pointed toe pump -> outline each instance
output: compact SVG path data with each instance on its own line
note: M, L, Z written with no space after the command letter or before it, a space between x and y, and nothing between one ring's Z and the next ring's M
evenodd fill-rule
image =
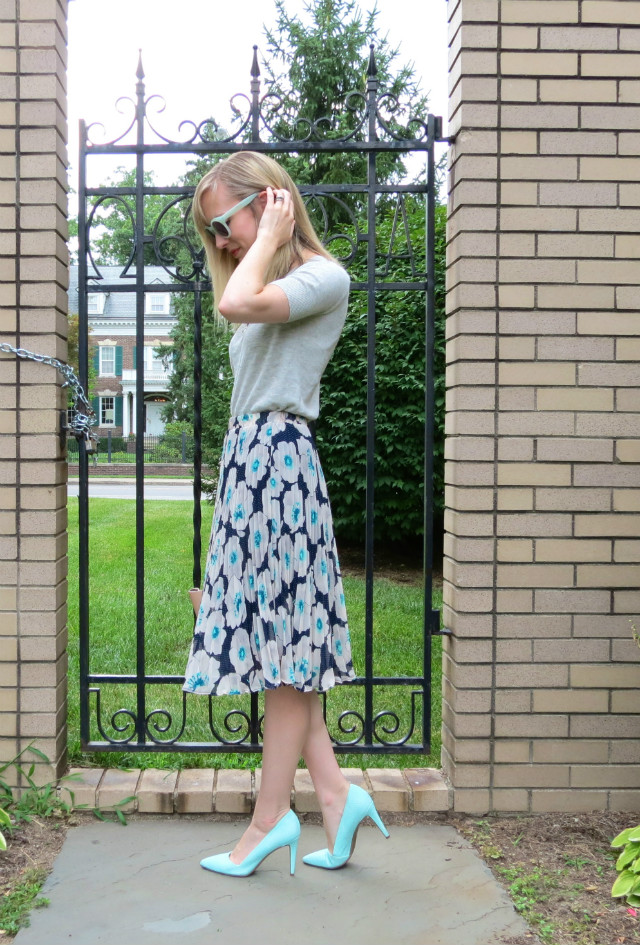
M387 839L389 834L382 821L369 794L361 788L355 785L350 785L344 810L339 825L332 853L326 848L303 856L303 862L308 865L326 869L337 869L345 865L350 858L354 850L359 826L364 819L369 816Z
M265 858L279 848L288 846L290 850L290 874L294 876L297 847L300 833L300 823L294 812L291 810L282 817L240 864L233 863L230 859L230 853L219 854L203 859L200 864L203 868L214 872L232 876L247 876L253 873Z

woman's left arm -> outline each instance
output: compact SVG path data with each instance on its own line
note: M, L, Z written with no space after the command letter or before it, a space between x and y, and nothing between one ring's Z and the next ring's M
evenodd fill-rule
M218 305L219 313L231 323L248 323L287 322L290 313L288 297L280 287L272 284L265 284L266 273L277 249L291 239L295 222L290 194L286 191L277 192L283 199L276 201L276 194L271 188L267 188L267 197L262 217L259 223L255 240L233 272Z

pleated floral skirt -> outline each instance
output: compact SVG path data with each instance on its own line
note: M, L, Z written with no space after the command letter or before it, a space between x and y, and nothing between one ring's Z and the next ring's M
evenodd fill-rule
M345 602L326 485L313 439L305 420L284 412L246 414L231 419L224 444L200 609L197 618L183 689L189 692L220 695L262 691L285 684L304 692L315 690L322 692L354 677Z

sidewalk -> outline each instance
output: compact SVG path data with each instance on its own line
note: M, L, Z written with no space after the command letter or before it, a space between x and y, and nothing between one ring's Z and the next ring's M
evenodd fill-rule
M304 866L301 856L326 844L322 827L303 823L295 878L288 874L288 849L275 851L250 878L232 878L206 872L198 865L201 857L232 848L246 825L247 819L222 822L203 817L135 815L127 826L91 821L71 829L41 894L51 899L48 907L31 912L31 926L17 934L16 945L116 943L120 945L206 945L222 941L242 945L501 945L539 945L485 864L452 826L418 823L408 826L390 825L391 838L386 841L375 828L362 827L353 857L344 869L330 872Z

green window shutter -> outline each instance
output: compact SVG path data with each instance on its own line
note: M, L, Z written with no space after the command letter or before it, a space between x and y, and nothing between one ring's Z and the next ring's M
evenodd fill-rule
M123 400L122 396L115 397L115 426L122 426L123 420Z
M122 376L123 366L123 351L122 346L116 346L115 353L115 372L116 376Z
M93 361L94 369L97 376L99 373L99 348L95 348L93 355Z
M135 345L133 347L133 366L132 364L134 371L136 368L136 351L137 349Z
M94 412L99 425L100 422L100 405L98 397L93 397L91 401Z

